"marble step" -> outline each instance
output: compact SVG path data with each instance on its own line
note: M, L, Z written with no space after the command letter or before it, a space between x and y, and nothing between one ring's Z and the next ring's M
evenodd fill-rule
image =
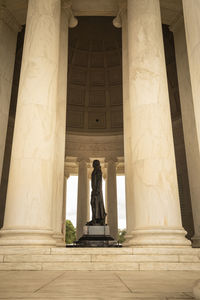
M18 247L0 247L0 270L191 270L200 271L200 249L193 249L189 247L159 248L66 248Z
M89 262L93 263L98 262L111 262L115 263L128 262L136 263L149 262L168 262L173 263L171 262L179 263L183 262L190 263L200 263L200 256L196 255L182 255L184 254L178 255L176 254L172 255L151 255L153 254L147 255L143 254L143 255L139 254L139 255L134 254L132 255L128 254L122 255L124 254L67 254L69 255L63 254L50 254L46 255L46 254L42 255L26 254L20 255L13 254L11 255L0 255L0 262L7 263L14 262L21 262L19 263L28 262L85 262Z
M70 270L77 271L93 270L112 271L128 271L135 270L139 271L154 270L179 271L200 271L200 263L185 263L163 262L147 262L141 263L143 262L138 263L128 262L25 262L27 263L21 262L13 262L7 263L2 262L4 263L0 263L0 270L42 270L61 270L66 271Z
M27 246L26 247L20 246L14 246L10 247L4 246L0 246L0 255L19 254L29 254L33 255L40 254L48 254L57 255L55 254L64 255L75 255L79 254L81 255L90 254L88 255L97 254L103 254L107 255L111 254L120 255L138 255L142 254L149 255L153 254L157 255L195 255L200 256L200 248L182 247L138 247L130 248L132 247L112 248L78 248L48 247L41 247L33 246L35 247Z

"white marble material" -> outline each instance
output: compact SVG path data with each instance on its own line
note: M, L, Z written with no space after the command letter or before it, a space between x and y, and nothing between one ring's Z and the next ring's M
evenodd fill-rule
M110 235L110 230L109 226L84 226L83 229L83 234L88 235Z
M67 181L69 177L69 175L66 176L66 172L65 171L64 183L63 196L63 200L62 215L62 233L64 237L64 241L65 243L66 231L66 215L67 199Z
M200 140L198 139L196 123L194 110L193 97L191 86L190 74L188 60L186 41L184 25L183 18L182 18L171 28L174 34L175 47L178 78L179 86L181 109L186 153L187 165L189 178L191 199L195 232L195 235L193 239L193 247L200 247L200 221L199 217L200 211L200 203L199 199L200 189L199 183L200 171L200 167L199 146Z
M131 120L128 131L130 131L128 147L132 157L129 163L132 169L130 173L126 175L128 184L132 186L132 193L131 197L132 205L132 210L128 212L132 216L131 229L132 238L127 241L127 245L149 245L189 245L190 243L185 238L185 232L182 228L174 152L170 111L163 43L159 0L128 0L127 15L128 13L128 50L129 72L129 95L128 108L130 111L128 115Z
M78 185L77 214L76 236L78 240L83 234L83 228L85 224L89 221L89 182L87 165L87 161L84 159L80 159L79 163L78 178Z
M123 118L124 124L123 122L124 130L124 151L125 173L125 181L126 203L126 220L127 226L126 231L127 229L126 239L131 238L131 231L133 227L133 220L132 216L130 212L132 212L134 208L134 204L132 200L133 190L133 186L131 181L132 177L132 156L130 144L131 138L131 122L132 122L130 106L131 104L129 96L129 84L128 67L129 63L128 50L128 39L127 16L127 11L124 7L121 14L122 26L122 53L123 67L122 71L123 75Z
M193 289L193 294L196 300L197 298L199 300L200 298L200 280L199 280L197 281L196 281L194 286Z
M59 69L58 74L58 91L56 113L56 129L55 133L54 158L54 174L53 197L53 226L54 234L53 236L56 240L57 246L64 246L64 238L65 240L63 229L63 206L64 172L65 150L66 119L67 91L67 85L68 55L68 22L69 12L62 7L61 12L60 37Z
M188 52L188 60L184 65L181 61L180 71L178 70L181 99L181 103L183 112L183 119L185 123L184 132L185 138L188 169L191 195L195 232L193 239L193 247L200 247L200 219L199 221L200 207L199 195L200 191L199 185L200 167L200 157L199 153L200 149L200 103L199 99L200 91L200 84L199 86L200 76L199 60L200 52L200 39L199 35L200 27L200 21L199 17L200 13L200 2L194 0L188 1L183 0L183 7L185 26L187 50ZM179 60L187 59L186 55L185 37L182 37L182 41L180 35L178 39L177 32L175 42L176 48L179 53ZM178 43L182 42L182 46L181 50ZM189 65L190 79L188 72L188 61ZM185 73L186 70L182 68L187 68L187 72Z
M118 222L117 203L117 192L116 173L116 161L113 159L108 159L107 162L107 169L106 188L106 196L107 212L106 210L107 216L107 222L110 228L110 235L116 240L118 240Z
M5 213L4 226L0 233L1 237L0 241L0 245L54 245L56 241L51 238L52 232L52 189L54 181L54 152L55 142L57 85L59 57L60 10L60 0L48 0L44 1L36 0L30 0L29 2L23 55L18 98L12 153Z
M200 111L200 104L199 100L200 88L199 82L200 76L199 62L200 44L200 38L199 34L200 26L200 20L199 16L200 12L200 2L195 0L187 1L188 0L183 0L183 9L185 25L186 37L188 53L189 66L191 79L191 84L193 96L194 110L196 118L196 123L198 135L198 140L200 137L200 117L199 119Z
M22 271L18 272L0 271L0 299L51 299L59 300L68 299L88 299L97 300L102 299L106 300L139 299L160 300L185 299L190 300L194 299L192 295L192 288L198 277L198 272L193 271L182 272L172 271L174 272L156 271L152 272L146 271L112 271L108 272L102 271L84 271L80 272L74 271L32 271Z
M154 247L150 248L146 247L126 248L59 248L30 247L28 252L28 247L1 247L0 260L0 270L26 270L27 268L30 270L35 270L39 268L42 270L103 270L140 270L186 270L184 271L194 270L199 271L200 269L199 249L195 249L188 247Z
M1 178L3 163L4 153L6 138L8 120L10 103L13 75L14 68L15 56L17 37L18 31L20 30L20 26L19 26L14 18L11 14L0 2L0 180Z

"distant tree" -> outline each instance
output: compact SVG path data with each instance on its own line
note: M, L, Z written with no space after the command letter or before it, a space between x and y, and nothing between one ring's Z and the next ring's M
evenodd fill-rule
M126 230L126 229L121 230L120 228L118 231L118 242L122 244L125 240Z
M72 244L76 239L76 230L71 221L70 220L66 220L66 237L65 239L67 244Z

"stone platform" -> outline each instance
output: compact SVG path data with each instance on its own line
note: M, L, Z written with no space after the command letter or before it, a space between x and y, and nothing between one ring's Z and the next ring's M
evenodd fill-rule
M75 242L75 247L121 247L121 244L114 240L114 238L110 236L110 230L108 225L104 225L98 226L99 225L87 226L87 225L83 227L83 235L79 240ZM70 245L66 245L66 247L70 247Z
M167 270L200 271L200 249L193 249L189 247L157 248L76 248L72 248L26 247L2 247L0 249L0 270L81 270L108 270L113 271L122 270L135 270L139 271L144 270Z
M0 299L25 300L113 300L190 300L195 300L192 291L196 281L199 279L199 271L13 271L0 271Z

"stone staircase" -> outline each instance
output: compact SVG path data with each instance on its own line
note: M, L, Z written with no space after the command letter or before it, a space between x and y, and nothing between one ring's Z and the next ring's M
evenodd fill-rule
M157 248L135 248L70 248L28 247L2 247L0 249L0 270L113 270L169 270L200 271L200 249L193 249L189 247Z

